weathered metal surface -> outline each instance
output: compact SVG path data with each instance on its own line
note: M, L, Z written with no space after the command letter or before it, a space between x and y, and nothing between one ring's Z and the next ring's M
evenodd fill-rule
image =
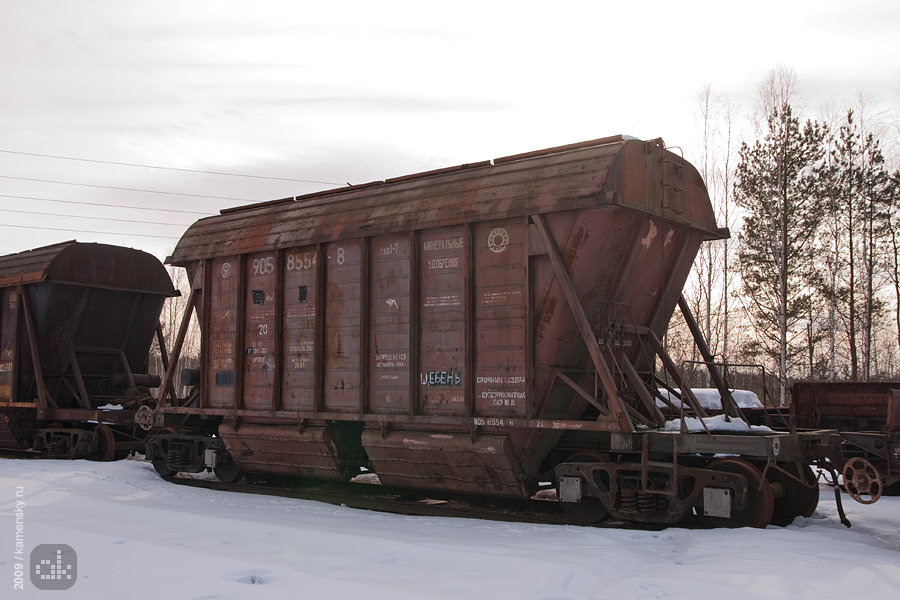
M369 277L372 283L369 305L368 369L370 385L366 412L389 415L411 413L411 351L410 327L412 310L411 301L412 267L410 259L413 248L410 233L401 233L375 237L370 245L371 267Z
M892 389L888 400L887 419L885 429L886 431L891 432L900 433L900 389Z
M369 427L355 442L365 448L378 473L408 485L503 495L525 494L564 430L629 431L642 424L663 425L648 391L627 389L644 381L659 349L648 348L647 338L662 336L701 241L722 236L697 170L656 142L627 141L617 137L237 209L195 223L168 260L193 272L202 327L204 388L200 408L163 405L163 413L219 416L246 420L238 429L244 444L254 444L244 426L263 439L267 428L295 427L299 420L366 423ZM485 469L497 474L495 491L486 491ZM502 449L488 460L479 443ZM291 459L299 469L308 453L298 450ZM435 434L453 441L447 448L434 445ZM408 432L394 432L385 426L407 423ZM246 458L253 470L269 462Z
M467 267L467 233L463 226L425 230L417 235L418 273L418 341L419 354L416 361L418 368L415 374L418 381L417 393L418 401L413 409L416 414L464 416L468 414L465 391L470 385L470 376L466 368L468 344L467 329L467 291L471 283Z
M675 432L660 432L652 431L645 434L623 433L613 433L611 437L611 448L615 451L629 453L641 452L642 444L647 444L649 452L661 455L670 455L676 452L688 454L709 454L720 453L783 462L791 462L808 457L808 446L827 442L829 436L837 432L827 430L797 434L766 432L760 432L737 435L724 433L705 435L682 435Z
M519 219L477 224L474 228L475 264L474 276L475 298L474 323L475 342L474 371L474 414L483 417L525 418L529 415L528 398L528 327L527 323L529 292L527 278L526 219Z
M64 243L26 251L19 253L0 257L0 287L6 287L42 281L45 277L49 264L58 256L59 252L65 249L71 242Z
M280 409L313 411L316 407L315 396L316 379L315 368L317 329L317 308L319 304L319 290L317 286L318 248L313 246L285 250L284 298L283 354L284 358Z
M95 423L103 423L114 424L128 427L135 423L136 410L102 410L94 408L87 409L77 408L46 408L37 410L36 415L39 420L66 422L83 421Z
M357 240L348 240L344 242L333 242L324 246L324 261L326 269L325 302L327 317L325 324L323 353L324 361L324 391L323 408L328 411L360 414L362 377L361 367L364 363L362 356L362 333L361 320L365 305L362 295L362 244Z
M224 441L229 452L236 462L247 471L292 476L342 480L348 478L348 470L338 456L338 450L329 428L319 425L311 425L301 429L296 427L254 424L241 424L238 428L230 424L224 424L219 427L219 435Z
M104 244L82 243L71 241L0 257L0 288L39 282L49 282L111 289L122 291L135 291L171 296L175 293L167 273L156 258L142 251Z
M888 406L892 389L900 389L900 382L795 382L791 389L791 399L790 414L795 418L798 427L825 428L833 428L845 431L880 431L886 428L888 417Z
M165 298L176 294L164 266L153 256L137 250L105 245L68 242L0 258L0 405L29 406L29 419L97 420L99 406L112 402L137 401L139 396L126 394L126 390L153 383L146 375L150 345L158 325L158 317ZM30 428L17 429L21 443L30 443ZM16 417L11 409L3 416Z
M897 486L900 482L900 432L843 432L840 436L843 441L840 448L840 456L836 461L841 469L855 460L864 459L873 465L883 479L885 487Z
M133 373L146 373L148 353L164 298L176 294L164 268L152 255L135 250L97 244L68 243L0 258L0 276L11 282L18 269L20 284L0 290L4 299L0 325L0 401L32 402L37 396L39 405L62 408L92 408L93 397L109 397L114 375L123 375L117 382L120 387L134 387Z
M707 195L701 178L692 167L670 152L663 163L647 149L650 143L616 137L544 150L471 166L437 171L307 195L240 209L198 221L185 234L167 262L181 266L197 260L383 234L451 226L500 218L510 218L604 206L627 206L703 231L710 237L720 237L713 212L695 201L697 194Z
M702 505L701 498L705 487L729 488L737 491L739 502L744 503L748 488L746 480L731 474L714 472L706 469L688 468L663 462L655 462L646 467L641 463L586 460L567 462L556 467L556 477L569 477L581 481L583 498L600 498L612 516L630 521L675 524L683 521L691 513L693 506ZM648 483L642 487L642 480Z
M884 489L884 483L878 470L868 461L862 458L855 458L848 461L842 470L842 475L847 492L856 501L863 504L872 504L880 498Z
M211 284L204 295L205 304L203 314L209 317L204 317L203 330L205 338L203 343L209 358L206 362L208 373L206 392L208 399L205 405L214 408L227 408L235 405L237 376L237 359L244 357L238 342L238 305L240 301L241 261L237 256L212 261L208 270Z
M16 364L16 357L18 322L18 298L14 288L0 289L0 401L4 399L11 400L14 396L14 374L17 369Z
M408 431L385 431L378 429L366 429L362 435L362 444L381 482L386 485L503 497L523 498L534 493L537 481L527 482L524 478L513 447L506 435L488 435L474 436L464 433Z
M248 409L271 410L274 399L276 364L280 363L280 352L275 343L276 331L276 277L275 273L276 257L271 251L249 255L246 260L247 274L243 301L244 305L243 361L243 406Z

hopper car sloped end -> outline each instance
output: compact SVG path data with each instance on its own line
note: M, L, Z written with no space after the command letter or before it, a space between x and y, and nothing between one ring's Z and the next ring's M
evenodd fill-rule
M230 210L196 222L184 235L167 262L185 268L193 286L188 310L200 321L201 347L198 393L187 400L160 393L155 423L180 429L148 443L148 452L162 474L216 467L228 475L243 471L339 479L372 469L383 483L440 492L523 498L550 481L575 520L597 520L609 515L637 521L677 523L697 511L715 525L763 525L809 512L811 484L805 464L830 439L826 433L755 432L695 435L665 430L672 418L712 416L695 400L660 342L676 306L691 320L680 294L701 243L728 235L717 225L704 183L696 169L658 140L646 142L618 136ZM659 378L682 390L683 408L659 408ZM727 420L743 422L743 415L714 368ZM742 456L725 462L708 458L718 452ZM694 335L704 356L709 352L699 335Z
M111 459L118 454L142 447L143 440L132 431L137 408L151 401L149 389L158 384L157 378L148 374L148 357L164 299L176 294L166 269L158 259L142 251L103 244L86 244L72 241L0 257L0 413L0 447L10 449L33 449L58 458L94 457Z

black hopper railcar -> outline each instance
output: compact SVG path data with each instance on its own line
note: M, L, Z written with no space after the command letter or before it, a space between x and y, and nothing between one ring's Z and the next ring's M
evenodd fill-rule
M149 429L150 408L155 401L150 389L158 387L160 378L148 374L149 354L154 337L161 341L158 319L165 299L177 294L163 264L150 254L130 248L72 241L0 257L0 449L37 451L51 458L92 458L108 461L143 447L146 430L135 423L144 416Z

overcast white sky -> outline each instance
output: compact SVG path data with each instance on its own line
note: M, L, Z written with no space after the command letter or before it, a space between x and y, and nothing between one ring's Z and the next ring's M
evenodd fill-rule
M0 255L74 238L138 247L164 257L190 222L227 206L302 194L349 182L359 183L621 133L647 138L661 137L691 155L696 143L696 94L707 82L751 109L759 82L780 64L797 72L807 109L826 101L851 102L859 91L868 92L885 111L897 108L900 79L900 3L892 0L712 2L490 2L393 2L257 1L1 0L0 21ZM324 183L293 182L206 175L30 156L14 152L278 177ZM88 187L83 184L169 192L165 194Z

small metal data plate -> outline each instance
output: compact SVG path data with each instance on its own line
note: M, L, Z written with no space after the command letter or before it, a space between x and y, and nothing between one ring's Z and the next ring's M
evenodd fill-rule
M559 500L562 502L581 502L582 498L582 481L580 477L568 477L564 476L559 478Z
M704 507L704 515L711 517L731 518L733 493L731 489L723 488L704 487L703 491Z
M213 468L217 466L217 453L215 449L206 449L204 455L204 463L206 467Z

